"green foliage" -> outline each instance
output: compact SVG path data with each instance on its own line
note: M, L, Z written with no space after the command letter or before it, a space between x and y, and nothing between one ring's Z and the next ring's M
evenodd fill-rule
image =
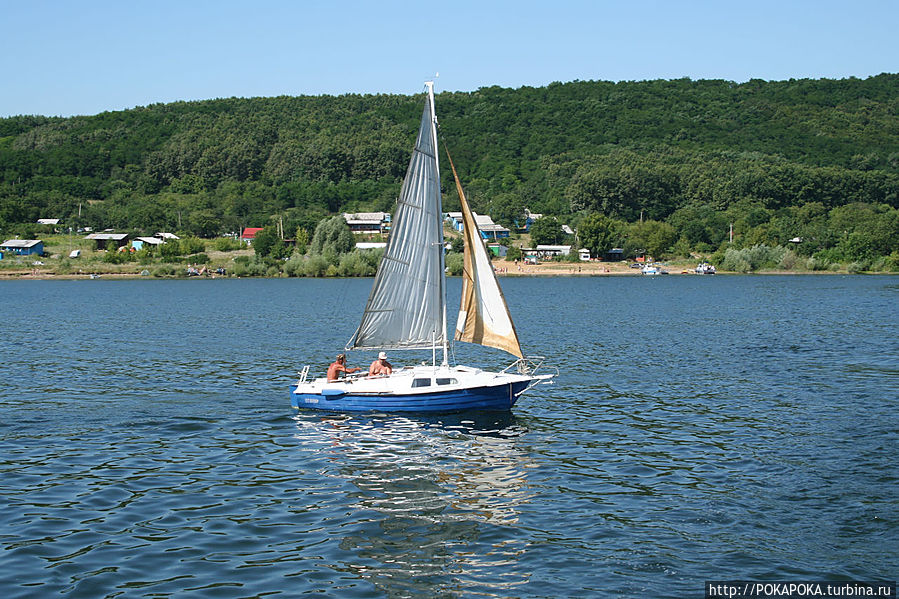
M449 274L453 276L459 276L463 273L464 259L463 254L452 252L446 255L445 264Z
M308 231L302 227L298 227L295 234L295 252L302 255L306 253L310 240Z
M343 216L338 215L322 221L316 227L309 250L312 254L317 255L335 256L352 251L355 245L353 235Z
M537 220L532 224L529 231L534 245L557 245L562 243L566 236L561 227L561 224L557 218L552 216L545 216Z
M276 227L268 226L257 232L253 240L252 246L256 255L261 258L269 258L278 259L288 256L289 250L280 237Z
M642 250L651 256L660 256L670 253L677 239L677 232L673 226L667 223L653 220L634 223L626 227L627 233L627 240L625 244L626 254L631 255L636 251Z
M623 237L624 223L612 219L601 214L594 213L587 216L580 224L578 228L578 235L581 246L589 249L592 256L602 257L608 250L619 245Z
M780 246L774 247L763 245L756 245L750 248L737 249L729 248L725 251L724 258L720 265L723 270L745 273L765 268L770 269L781 267L788 250Z
M510 246L507 251L506 259L510 261L517 261L522 259L523 255L521 250L519 246Z
M827 250L821 260L876 264L899 246L898 74L884 74L865 79L765 81L680 80L627 82L580 81L537 88L483 88L471 93L441 93L437 100L443 136L451 148L473 208L510 227L522 221L524 207L567 224L596 212L620 222L660 222L674 229L628 230L627 247L642 245L655 254L715 251L726 239L733 224L735 249L783 245L797 236L804 241L793 250L802 260ZM39 218L61 218L68 226L185 233L210 238L282 217L285 231L296 231L300 254L319 222L341 211L390 210L398 193L421 111L421 96L312 96L178 102L75 118L17 117L0 119L0 226L9 234L38 239L44 232L32 224ZM338 255L353 249L336 243L309 251ZM168 247L163 257L196 254L206 249ZM445 210L459 209L451 184L445 198ZM452 181L447 160L441 161L443 181ZM554 232L541 242L562 243Z
M217 251L224 252L233 251L241 249L245 246L238 240L230 237L218 237L213 242L213 249Z

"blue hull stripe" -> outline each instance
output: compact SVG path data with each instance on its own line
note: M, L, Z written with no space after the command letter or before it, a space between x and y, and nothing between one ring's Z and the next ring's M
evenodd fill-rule
M304 408L333 411L352 412L368 412L372 411L395 412L439 412L443 413L476 409L497 410L507 410L511 409L520 393L528 386L529 380L503 385L412 395L361 395L345 394L337 396L329 396L317 394L299 394L291 392L291 405L295 408Z

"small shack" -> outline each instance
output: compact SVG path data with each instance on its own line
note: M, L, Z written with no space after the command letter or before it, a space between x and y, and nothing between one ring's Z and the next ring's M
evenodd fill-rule
M501 258L505 258L508 251L508 247L498 243L487 243L487 249L491 252L493 256Z
M118 233L105 232L101 233L93 233L85 237L85 239L95 241L97 250L105 250L111 247L119 248L127 245L128 241L128 234L124 233Z
M621 248L612 248L604 253L603 257L604 261L620 261L624 259L624 250Z
M571 245L537 245L536 248L537 256L540 258L549 258L561 256L566 256L570 254L571 249Z
M28 240L12 239L0 244L0 251L18 255L41 255L44 251L43 240Z
M157 237L136 237L131 243L132 247L135 251L139 251L145 247L143 246L157 247L166 244L164 240Z

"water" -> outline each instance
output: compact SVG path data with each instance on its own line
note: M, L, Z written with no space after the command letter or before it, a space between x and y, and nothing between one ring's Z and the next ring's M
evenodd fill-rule
M704 580L895 579L899 568L897 400L899 396L899 278L842 276L671 278L507 278L502 282L524 346L562 368L558 382L525 396L512 414L468 414L433 417L291 413L286 392L297 368L309 362L321 371L354 330L372 280L26 281L0 283L3 314L0 329L0 594L4 597L289 597L307 594L346 597L702 597ZM502 367L507 360L496 351L458 346L458 361ZM350 354L353 365L365 365L373 356ZM458 301L459 280L450 280L451 303Z

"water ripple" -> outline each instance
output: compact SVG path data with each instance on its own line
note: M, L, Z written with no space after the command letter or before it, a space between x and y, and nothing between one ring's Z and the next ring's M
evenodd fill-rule
M899 525L895 399L899 392L894 279L818 277L791 279L673 277L654 281L609 279L510 280L505 290L525 341L562 366L563 377L524 399L513 414L467 414L433 417L289 413L285 389L295 366L326 361L318 346L340 347L355 318L341 314L327 331L308 332L324 297L343 297L353 308L366 297L368 281L236 281L13 285L17 294L41 293L47 314L23 313L0 322L0 348L9 356L28 339L46 349L32 359L8 361L0 393L0 547L3 597L240 597L301 595L414 597L697 596L705 579L887 579L898 569L895 547ZM547 285L568 303L546 310ZM193 317L197 304L218 315L213 323ZM477 360L498 359L475 350Z

